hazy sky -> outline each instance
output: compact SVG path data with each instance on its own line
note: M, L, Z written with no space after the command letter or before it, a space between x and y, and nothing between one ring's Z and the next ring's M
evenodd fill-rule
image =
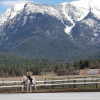
M23 3L24 2L25 3L31 1L31 2L35 2L41 4L50 4L54 5L59 4L65 2L69 2L74 1L76 0L0 0L0 14L1 14L5 11L6 11L7 8L12 6L17 3Z

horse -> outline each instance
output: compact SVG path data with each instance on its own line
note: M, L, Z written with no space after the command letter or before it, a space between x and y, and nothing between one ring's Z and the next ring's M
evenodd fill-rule
M32 79L32 85L31 82L28 78L27 76L22 76L21 80L22 86L22 91L23 93L26 85L27 89L27 93L30 92L31 94L32 90L32 86L34 86L35 90L36 93L36 85L35 87L36 81L34 77L32 77L33 81Z

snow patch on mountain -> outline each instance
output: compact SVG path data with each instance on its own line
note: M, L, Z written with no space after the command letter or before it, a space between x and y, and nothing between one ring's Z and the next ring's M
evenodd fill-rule
M26 22L28 17L26 16L24 16L24 20L22 24L22 26L24 26Z
M66 18L72 23L70 24L74 24L73 20L69 17L67 12L66 11L66 4L68 3L63 3L63 13Z
M13 7L12 8L8 8L6 12L1 15L0 16L0 27L4 22L8 21L16 16L19 12L20 11L24 8L25 3L20 3L22 4L17 4Z
M71 18L69 17L67 11L66 13L66 9L67 3L64 3L62 4L63 6L62 10L64 15L67 19L68 20L71 22L72 26L67 26L66 24L65 32L70 35L70 32L72 28L73 28L75 24Z
M93 28L93 27L96 23L93 19L90 19L82 21L83 22L90 27Z
M89 12L89 7L85 6L87 7L81 6L82 5L78 2L76 3L74 2L71 3L73 11L72 9L71 12L73 15L72 17L74 17L74 21L77 22L83 19ZM70 8L69 11L70 13ZM84 5L84 4L83 3L83 5ZM71 16L71 15L70 14L70 16Z
M99 9L95 7L94 9L93 7L91 12L93 13L94 17L97 17L95 18L100 19L100 7Z
M98 0L90 0L89 5L91 9L91 11L94 15L96 18L100 19L100 1Z
M47 5L43 5L32 3L27 3L25 6L25 11L26 15L33 13L39 13L51 15L55 17L56 17L61 20L61 16L60 12L57 11L54 7L55 6Z
M99 35L95 33L94 36L97 37Z
M78 0L76 1L70 2L70 4L76 6L74 7L79 8L88 9L89 7L90 0Z

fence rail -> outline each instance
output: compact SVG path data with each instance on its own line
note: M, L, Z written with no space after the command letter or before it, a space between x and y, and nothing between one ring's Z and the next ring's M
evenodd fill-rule
M0 84L11 83L21 83L21 81L6 81L2 80L4 81L0 81Z
M36 87L43 86L55 86L68 85L82 85L89 84L87 85L92 84L100 84L100 82L81 82L77 83L67 83L55 84L37 84ZM22 87L24 85L11 85L9 86L0 86L0 88L5 88L18 87Z
M63 79L63 80L44 80L44 81L36 81L36 87L39 87L40 86L82 85L82 84L85 85L85 84L100 84L100 78L76 78L76 79ZM4 81L4 80L3 81L0 81L0 84L3 84L3 85L0 86L0 88L22 87L22 85L21 85L21 81ZM8 86L7 85L5 87L4 84L14 84L14 85L8 85ZM19 83L20 85L15 85ZM80 81L83 81L83 82L80 82ZM57 82L60 82L60 83L57 83ZM77 81L79 81L78 83ZM88 81L87 83L86 81ZM62 81L63 83L61 83ZM64 82L66 82L65 84ZM56 82L56 83L55 82ZM41 84L40 84L41 83Z
M0 88L9 88L18 87L22 87L22 85L11 85L9 86L0 86Z
M50 80L40 81L36 81L36 83L40 83L49 82L61 82L74 81L91 81L91 80L95 81L100 80L100 78L79 78L75 79L70 79L58 80Z
M58 86L63 85L78 85L91 84L100 84L100 82L80 82L78 83L67 83L55 84L38 84L35 86L57 86L60 85Z

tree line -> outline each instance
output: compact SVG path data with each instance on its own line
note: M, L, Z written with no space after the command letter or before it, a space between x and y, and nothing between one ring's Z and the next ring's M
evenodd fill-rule
M52 70L53 68L56 64L56 62L44 59L38 59L26 58L14 55L4 53L0 53L0 77L16 76L18 76L25 75L27 68L30 68L32 71L34 75L39 75L42 71L47 72L53 71Z
M42 73L49 72L53 72L57 74L58 75L74 75L78 74L78 70L86 68L100 68L100 59L94 60L90 60L82 59L78 61L76 61L72 63L68 64L69 63L57 63L57 62L44 59L39 59L25 58L14 55L4 53L0 53L0 77L18 76L25 75L27 68L30 68L33 73L33 75L40 75Z

